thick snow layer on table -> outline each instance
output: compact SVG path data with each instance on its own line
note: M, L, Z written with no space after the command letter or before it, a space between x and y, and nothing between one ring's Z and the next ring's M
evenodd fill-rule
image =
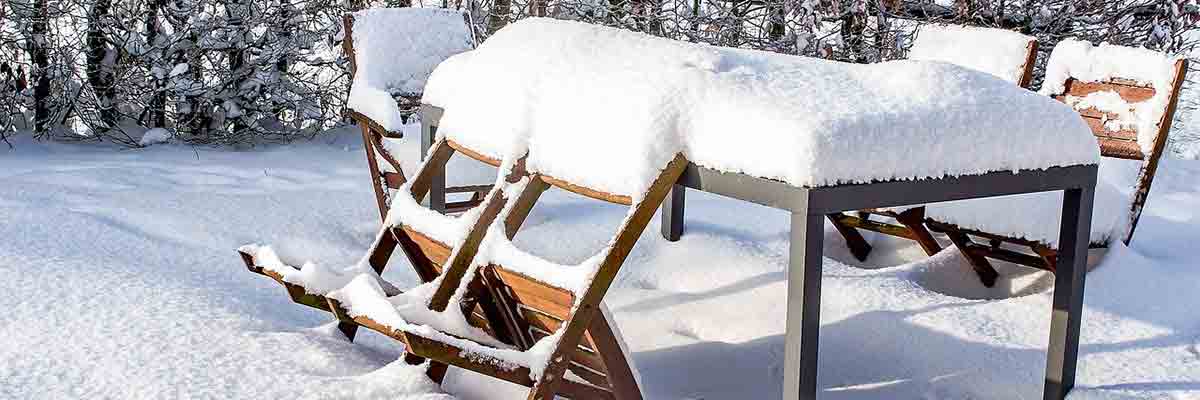
M429 76L438 64L451 56L471 49L475 41L463 14L459 11L431 8L370 9L354 13L353 39L356 70L347 106L375 120L386 129L396 131L403 125L393 95L420 94Z
M906 58L913 60L942 61L988 73L1015 84L1019 84L1023 78L1030 44L1037 40L1033 37L1009 30L937 24L921 27Z
M1094 106L1100 110L1117 113L1120 117L1117 121L1111 121L1109 127L1133 127L1138 134L1138 143L1144 153L1149 154L1153 148L1159 125L1167 108L1174 85L1176 65L1184 56L1170 55L1145 49L1103 44L1095 46L1090 43L1073 39L1061 42L1055 47L1048 62L1042 92L1047 95L1060 95L1066 90L1066 82L1072 78L1085 82L1101 82L1116 78L1131 80L1143 85L1148 85L1156 91L1154 97L1137 105L1129 105L1113 93L1089 95L1085 98L1067 98L1076 108L1084 109Z
M247 242L273 242L281 254L337 266L354 264L375 238L380 222L356 132L317 141L236 151L168 145L126 151L13 139L16 151L0 144L0 286L0 327L19 327L17 333L0 336L0 399L118 398L125 399L192 398L474 400L525 400L527 391L452 367L443 390L424 377L423 367L404 365L402 345L363 329L352 344L339 337L328 313L293 304L276 282L247 272L232 249ZM826 227L819 385L822 399L1040 399L1054 275L1002 265L998 287L986 289L954 248L927 259L911 242L866 233L876 250L864 267L856 267L834 229ZM641 372L646 399L781 399L789 220L787 213L692 191L688 197L688 229L679 242L661 240L655 220L631 254L605 300ZM1078 381L1070 399L1200 399L1200 290L1195 245L1200 236L1200 162L1165 158L1132 246L1114 245L1087 276ZM554 259L583 260L614 233L604 222L622 219L625 210L552 190L545 193L515 241L518 246ZM419 283L403 255L397 252L383 277L405 288ZM402 161L416 163L415 145Z
M426 91L425 101L447 109L439 129L444 132L487 132L479 138L494 134L501 148L527 137L531 169L614 193L641 193L675 152L683 150L691 161L704 166L780 180L799 186L818 186L867 181L937 177L1096 163L1099 152L1086 125L1071 108L987 74L940 62L902 61L864 65L693 44L582 23L532 18L508 25L468 55L457 57L436 71Z
M926 206L926 216L935 220L954 224L965 228L1042 242L1054 246L1058 244L1062 205L1062 191L1038 193L930 204ZM1141 162L1104 157L1101 162L1093 207L1093 215L1090 237L1092 243L1105 244L1114 239L1121 240L1129 227L1133 195Z

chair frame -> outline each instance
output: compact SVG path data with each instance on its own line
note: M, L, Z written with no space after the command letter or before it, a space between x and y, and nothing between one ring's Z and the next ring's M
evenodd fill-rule
M430 309L442 311L469 271L471 259L463 256L477 249L490 222L510 200L515 202L504 224L511 239L543 192L552 186L590 198L633 207L633 211L623 221L610 249L601 263L590 285L575 302L566 319L562 335L541 378L536 381L529 379L529 369L520 368L510 372L498 372L484 364L458 357L452 347L448 353L439 348L413 347L414 354L443 362L530 387L529 399L552 399L557 393L573 398L641 399L641 395L631 371L621 355L614 354L616 341L609 328L595 325L608 323L597 317L604 297L628 255L672 187L687 166L687 160L679 154L664 170L643 198L635 203L629 196L611 194L540 174L529 175L530 181L516 199L507 199L501 191L493 191L484 202L484 210L479 221L466 236L454 259L446 261L441 284L430 302ZM537 282L532 278L511 278L518 273L504 271L501 266L486 266L478 273L498 303L509 305L503 322L509 332L518 332L511 337L522 348L531 347L536 340L513 303L512 290L501 290L506 287L520 285L514 282ZM583 361L573 354L586 337L596 349L610 378L611 393L561 378L568 369L587 380L586 370L572 369L572 361ZM411 240L413 246L426 247L437 245L402 227L396 234L402 244ZM446 142L442 139L434 145L432 154L437 155ZM559 289L557 294L551 293L538 297L573 296ZM429 263L418 256L414 263ZM424 254L430 251L415 251L408 254ZM544 287L531 290L555 291ZM510 183L518 177L510 175ZM601 386L600 382L593 382L593 386Z
M403 132L389 131L376 121L360 112L347 108L345 116L360 127L364 149L381 219L386 219L391 192L398 189L406 183L407 178L400 163L384 144L384 139L400 139L404 137ZM446 204L446 209L451 212L460 212L474 207L481 203L484 195L490 189L490 185L471 185L446 188L446 193L468 193L472 196L466 200ZM352 82L358 68L355 49L353 41L354 21L353 14L347 14L342 17L345 37L342 43L344 53L349 60L349 69ZM419 108L421 93L402 95L404 101L398 103L399 107L409 113ZM383 171L379 166L381 160L397 172ZM464 15L469 28L470 24L469 16Z
M1176 62L1171 86L1162 90L1170 90L1169 99L1158 127L1151 152L1146 155L1138 145L1136 132L1113 132L1106 130L1100 121L1103 115L1095 110L1081 110L1080 114L1093 130L1103 157L1133 160L1142 162L1128 216L1128 228L1120 239L1127 246L1131 241L1149 193L1162 156L1165 150L1189 64L1186 58ZM947 235L976 271L986 270L995 271L988 259L996 259L1053 272L1057 271L1058 250L1046 243L964 228L932 219L926 219L927 226L932 230ZM1065 93L1054 97L1062 102L1074 86L1082 86L1081 91L1114 90L1121 94L1147 99L1155 94L1154 89L1129 80L1116 78L1101 82L1086 82L1071 78L1066 83ZM988 287L994 284L995 278L981 273L980 277ZM1001 247L1006 244L1020 248L1028 248L1032 254ZM1091 248L1106 248L1110 243L1091 243ZM974 240L981 239L988 241L987 246Z
M925 253L930 256L940 252L943 248L926 225L925 208L921 206L899 211L880 209L862 210L854 214L842 213L830 214L826 217L844 239L852 255L859 261L866 261L873 248L858 230L865 230L905 239L916 241ZM1039 46L1037 39L1030 41L1026 48L1026 54L1022 68L1023 73L1018 85L1027 89L1033 80ZM986 286L991 287L999 275L990 265L972 262L972 265L980 276ZM891 223L871 220L872 216L892 219L896 223Z
M380 274L395 247L400 246L425 283L441 276L442 281L430 302L431 310L444 311L470 270L471 263L488 229L509 202L515 202L503 223L511 240L543 192L552 186L591 198L633 207L621 225L609 250L590 284L569 309L566 320L558 323L563 333L540 380L531 379L529 368L504 369L480 358L478 354L466 355L462 349L413 334L392 329L364 316L351 317L344 307L334 299L307 293L303 287L284 281L281 275L256 265L253 255L242 253L243 262L250 271L267 276L284 286L292 301L332 313L339 320L339 328L352 340L358 327L367 327L406 344L406 361L415 365L429 360L428 376L440 384L448 364L532 388L528 399L552 399L556 394L576 399L642 399L639 386L601 304L617 273L650 220L688 164L680 154L667 166L643 198L636 202L628 196L606 193L545 175L525 173L523 159L516 162L505 178L509 184L528 177L529 182L515 199L508 199L502 190L491 190L480 206L483 212L456 250L403 225L384 228L367 261ZM483 266L469 285L462 307L469 323L486 331L499 341L526 350L536 342L535 330L546 325L532 326L522 316L513 291L540 291L543 298L575 296L564 290L538 284L536 280L505 270L500 266ZM445 172L446 162L456 150L488 164L500 165L499 161L479 154L443 137L434 143L426 161L409 186L410 194L419 201L429 194L437 179ZM436 132L436 118L441 111L426 106L422 111L428 118L429 135ZM589 383L565 379L568 370ZM603 366L605 377L588 371ZM593 356L582 355L580 348L595 351Z

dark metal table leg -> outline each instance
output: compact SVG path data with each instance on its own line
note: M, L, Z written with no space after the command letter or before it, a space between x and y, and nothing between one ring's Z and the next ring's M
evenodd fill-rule
M442 172L432 177L430 189L428 194L422 201L423 205L435 211L444 212L446 209L446 197L445 168ZM420 140L421 150L420 158L423 162L429 150L435 142L437 127L434 123L433 119L440 118L440 113L435 117L428 112L422 115L423 128Z
M1065 190L1064 194L1059 245L1059 260L1055 278L1052 317L1048 350L1046 374L1043 400L1063 400L1073 387L1075 378L1086 271L1087 251L1089 244L1094 188Z
M791 229L787 295L787 310L785 346L784 387L783 400L815 400L817 391L818 347L820 320L820 311L824 215L808 215L805 207L793 211L791 215Z
M675 184L670 193L664 201L660 209L661 217L661 232L664 238L673 242L679 240L682 234L684 223L685 196L687 188L683 185Z

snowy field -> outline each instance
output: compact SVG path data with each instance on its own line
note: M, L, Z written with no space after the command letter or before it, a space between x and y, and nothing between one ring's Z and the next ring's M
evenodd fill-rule
M279 285L245 271L233 249L255 240L272 243L293 259L348 266L370 243L379 223L357 135L342 133L316 142L239 151L164 145L134 151L20 141L15 150L0 149L0 304L6 312L0 314L0 399L122 398L519 399L524 394L504 384L452 369L443 393L415 368L396 361L403 351L395 342L365 330L354 345L336 336L326 314L290 303ZM824 399L1039 399L1049 321L1051 275L1008 266L998 288L984 289L953 248L927 259L913 246L883 237L869 237L878 248L865 265L854 263L831 227L827 235L819 388ZM607 301L633 351L649 399L776 399L781 389L788 220L783 212L693 192L689 195L687 231L678 244L661 239L656 221L637 245ZM1078 386L1071 399L1200 399L1200 266L1192 247L1200 240L1200 161L1165 160L1133 245L1094 254L1094 269L1088 276ZM534 252L575 261L601 246L625 210L550 191L531 217L517 242ZM399 254L384 276L408 285L416 280ZM409 145L405 156L411 164L417 152Z

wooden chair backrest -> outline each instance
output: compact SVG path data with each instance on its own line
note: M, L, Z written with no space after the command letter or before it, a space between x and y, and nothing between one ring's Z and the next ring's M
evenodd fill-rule
M1013 77L1000 77L1003 79L1008 80L1024 88L1028 88L1032 82L1036 65L1037 55L1039 47L1036 38L1030 38L1025 47L1026 51L1021 59L1012 59L1010 65L1020 65L1021 75L1017 81L1012 81ZM914 40L914 46L920 42L922 37L919 33ZM935 24L922 29L939 29ZM943 61L956 64L955 60L943 59ZM976 46L976 43L964 43L964 45ZM995 28L972 28L982 30L993 29ZM959 26L953 26L951 27L966 28Z
M1022 68L1023 74L1021 79L1018 83L1019 86L1025 88L1029 88L1033 79L1036 65L1039 46L1038 41L1034 40L1027 45L1026 57Z
M361 126L363 141L378 208L382 220L387 218L390 190L399 189L408 180L399 161L384 145L384 139L403 139L402 133L389 131L370 118L352 110L347 110L347 117L353 120ZM353 14L344 14L343 19L344 38L342 43L343 51L349 61L349 70L352 82L359 69L353 37L355 19ZM401 109L416 112L420 106L420 93L401 96L398 103ZM485 156L460 145L456 145L454 149L469 157L497 167L500 161ZM464 13L463 18L468 27L472 27L469 14ZM380 168L381 164L389 166L393 171L386 171ZM472 31L472 43L476 40Z
M1140 161L1142 165L1132 203L1129 228L1122 241L1127 244L1131 239L1152 184L1160 159L1165 151L1183 83L1188 69L1188 59L1181 59L1176 64L1170 87L1161 89L1170 91L1169 96L1160 120L1155 127L1153 145L1149 153L1144 152L1138 141L1139 131L1125 128L1114 129L1104 122L1114 115L1091 108L1079 110L1081 116L1089 126L1096 137L1102 156L1106 157ZM1066 102L1068 96L1083 97L1093 93L1108 91L1114 92L1132 106L1148 101L1155 97L1160 89L1139 84L1135 81L1119 77L1115 77L1101 82L1087 82L1070 77L1065 83L1064 93L1053 96L1057 100Z

